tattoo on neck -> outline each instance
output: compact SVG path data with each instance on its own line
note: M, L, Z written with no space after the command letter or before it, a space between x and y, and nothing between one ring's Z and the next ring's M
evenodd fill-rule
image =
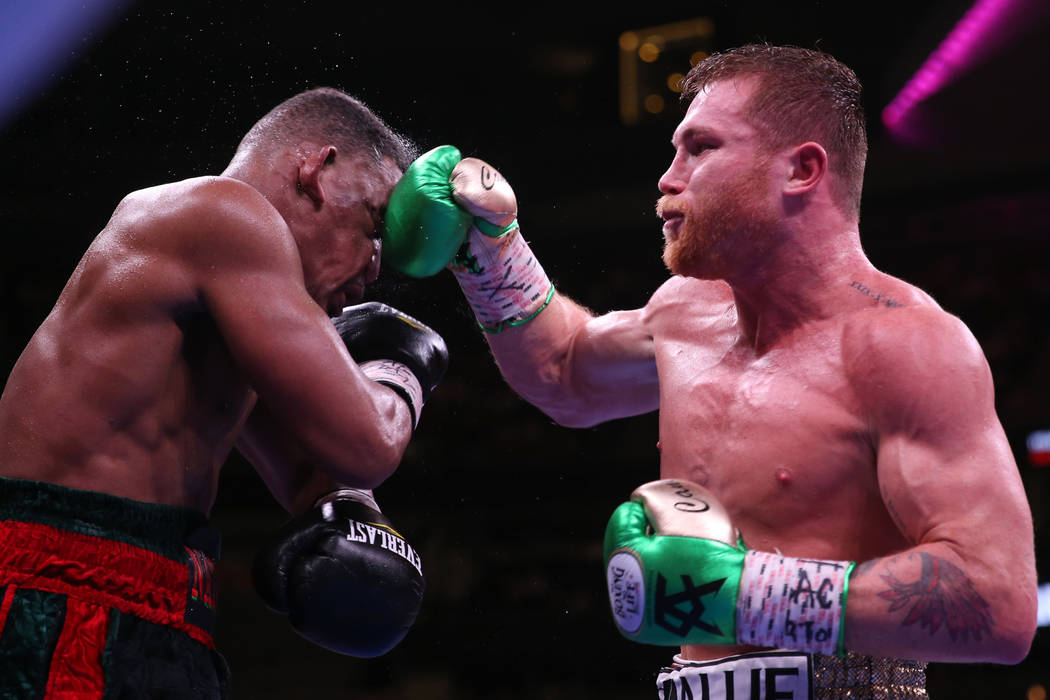
M901 307L904 305L886 296L871 289L871 288L856 281L852 281L849 286L872 298L878 303L883 304L888 307Z
M932 636L943 626L953 642L968 642L971 636L976 641L981 641L984 635L990 636L994 623L988 603L976 590L973 584L962 570L944 559L924 552L920 552L916 555L921 558L921 568L918 579L909 583L903 582L889 572L880 575L889 588L879 593L880 597L890 602L889 613L907 608L907 613L902 622L903 626L918 624L921 629L927 629Z

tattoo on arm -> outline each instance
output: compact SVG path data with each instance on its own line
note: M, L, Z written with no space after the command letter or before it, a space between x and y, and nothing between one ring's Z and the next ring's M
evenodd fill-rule
M890 587L878 595L890 603L889 612L906 609L907 613L901 625L908 626L918 623L920 628L927 629L932 636L944 625L952 641L968 642L971 634L975 641L980 641L983 635L990 635L994 623L988 603L982 598L963 571L943 558L921 552L917 554L921 559L921 570L918 580L909 583L903 582L889 572L882 574L881 578Z
M851 580L860 577L867 575L867 573L875 567L876 563L881 560L876 559L866 561L857 563L855 566L851 575Z

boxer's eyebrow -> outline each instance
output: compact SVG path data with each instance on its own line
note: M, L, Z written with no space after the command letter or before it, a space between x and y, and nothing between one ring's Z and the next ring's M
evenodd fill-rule
M698 142L711 143L721 143L722 139L714 132L707 127L699 126L690 126L680 131L676 131L671 140L672 146L676 148L683 146L688 148Z

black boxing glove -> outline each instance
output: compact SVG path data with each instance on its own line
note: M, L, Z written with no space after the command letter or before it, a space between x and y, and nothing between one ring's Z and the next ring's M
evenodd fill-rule
M436 332L421 322L387 305L377 301L347 307L333 321L350 354L369 378L393 389L408 403L412 416L413 426L417 426L422 407L443 376L448 366L448 350L443 338Z
M390 524L368 491L346 488L322 496L310 511L287 524L256 556L252 566L255 589L269 608L288 617L293 628L306 639L331 651L366 659L387 653L404 638L420 611L425 586L419 555Z

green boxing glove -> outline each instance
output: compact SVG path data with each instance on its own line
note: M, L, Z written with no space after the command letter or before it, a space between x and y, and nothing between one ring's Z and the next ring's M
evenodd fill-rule
M843 654L844 615L848 578L854 562L801 559L746 549L723 507L706 488L686 481L667 479L646 484L633 491L630 501L617 508L607 525L604 542L608 594L613 617L619 631L631 641L664 646L745 644L828 654Z
M392 191L385 217L383 237L383 259L397 270L409 276L420 278L432 276L448 265L464 242L474 218L472 214L459 206L452 197L451 175L454 168L462 159L460 151L452 145L444 145L431 150L419 157L410 165Z
M390 195L384 226L384 260L400 272L417 278L430 276L450 266L483 330L495 332L528 322L550 303L554 293L553 286L520 234L517 219L517 201L511 186L492 166L477 158L464 158L454 146L446 145L428 151L411 164Z

